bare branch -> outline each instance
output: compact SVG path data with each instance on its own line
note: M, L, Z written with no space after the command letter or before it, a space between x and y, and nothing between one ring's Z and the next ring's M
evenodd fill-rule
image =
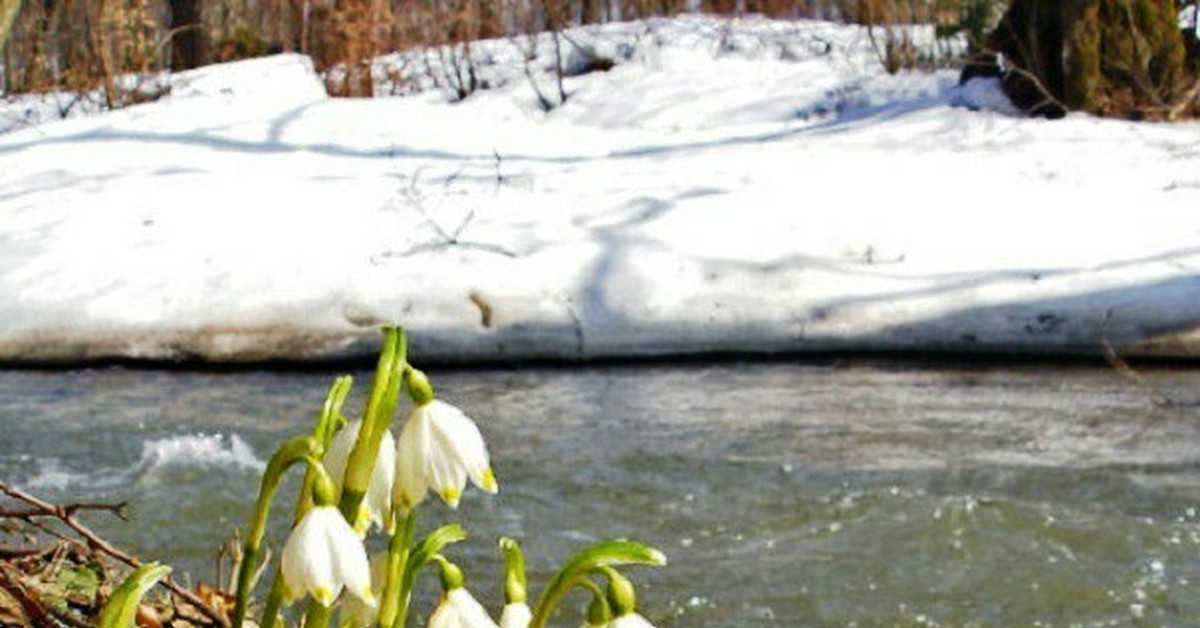
M141 560L115 547L76 519L75 514L80 510L79 505L73 510L49 503L4 482L0 482L0 492L25 503L41 512L36 517L52 517L59 520L87 542L69 539L74 543L102 553L135 568L144 564ZM223 614L212 608L195 594L168 577L161 581L162 585L200 611L216 625L224 627L229 627L229 621ZM120 509L124 505L118 505L114 512Z
M1101 338L1103 357L1117 373L1139 386L1150 400L1154 406L1164 408L1171 407L1176 404L1162 393L1143 376L1135 370L1118 354L1110 340L1109 332L1110 324L1115 308L1111 308L1106 311L1102 324Z

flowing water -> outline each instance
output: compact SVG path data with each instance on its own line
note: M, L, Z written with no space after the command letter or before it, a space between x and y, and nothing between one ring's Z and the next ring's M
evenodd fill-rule
M1034 365L964 366L778 363L431 372L442 396L477 417L488 440L502 489L495 498L469 490L457 514L474 537L450 552L467 568L469 586L495 609L502 565L494 542L501 534L521 538L529 556L531 585L536 592L559 560L591 541L609 537L635 537L662 549L671 562L664 570L633 569L644 613L661 626L1200 626L1200 371L1150 370L1149 383L1179 405L1155 408L1144 390L1104 369ZM96 513L87 519L108 538L145 557L167 561L211 582L215 549L249 514L263 464L281 438L307 431L333 373L198 373L105 369L58 372L0 372L0 477L54 500L130 500L135 522L126 525ZM370 374L359 372L350 407L360 409ZM453 516L439 504L423 518L425 528Z

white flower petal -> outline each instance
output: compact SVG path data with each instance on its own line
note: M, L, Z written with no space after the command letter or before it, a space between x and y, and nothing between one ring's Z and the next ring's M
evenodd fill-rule
M286 587L291 597L311 594L319 603L327 606L332 604L346 585L356 594L370 600L370 578L365 551L361 541L336 508L332 506L313 507L294 529L285 543L281 560L281 567Z
M355 420L336 433L329 445L322 462L338 490L340 492L343 485L345 472L350 454L357 439L362 424L362 420Z
M331 521L326 532L329 544L329 551L333 558L333 574L337 581L338 593L343 585L353 594L366 603L373 604L374 598L371 589L371 578L369 562L362 542L358 535L345 521L335 509L334 512L338 515L336 522Z
M497 488L495 481L490 469L490 461L484 440L478 426L458 408L446 403L434 400L429 411L433 419L431 423L435 445L464 468L474 484L485 491L495 493Z
M423 500L428 489L426 466L426 460L429 456L428 433L428 417L419 406L411 413L396 442L396 468L393 487L393 502L407 512L413 508Z
M343 615L350 624L356 628L367 628L374 625L377 620L379 604L366 604L357 596L349 596L344 600L342 610ZM387 552L381 552L370 558L371 584L371 592L377 603L382 594L382 590L386 576L389 558Z
M528 628L532 618L531 610L527 604L523 603L511 603L504 606L499 623L499 628Z
M429 490L433 490L451 507L457 506L468 479L485 491L496 493L497 486L483 438L477 426L458 408L436 399L413 409L397 441L397 456L393 495L394 502L407 512L423 499Z
M365 501L369 506L371 521L381 529L389 528L393 488L396 469L396 446L394 438L389 430L384 431Z
M458 587L443 595L442 601L429 618L428 628L499 628L483 608L465 588Z
M609 628L655 628L651 623L639 614L634 611L625 615L613 619L609 624Z

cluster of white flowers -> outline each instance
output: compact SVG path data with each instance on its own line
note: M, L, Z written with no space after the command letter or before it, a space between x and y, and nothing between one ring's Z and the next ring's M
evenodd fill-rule
M633 586L610 566L620 564L665 564L661 553L631 541L602 541L576 555L549 586L536 610L526 604L524 559L517 541L505 538L499 543L506 556L505 605L497 623L464 586L462 571L441 554L442 548L467 537L461 526L442 526L414 545L415 510L431 492L456 509L468 482L491 494L499 490L485 441L476 423L457 407L436 399L425 375L404 363L402 332L391 328L379 370L365 417L334 432L343 419L339 411L351 384L350 377L339 378L331 390L312 436L297 437L280 447L265 473L251 534L247 537L244 568L254 569L272 497L286 468L300 462L308 463L305 490L311 490L312 501L299 504L302 515L284 544L277 578L263 616L263 628L275 626L280 606L311 596L306 626L327 628L342 591L348 591L337 626L359 628L377 625L393 628L405 628L412 580L422 567L435 562L441 564L443 597L427 621L430 628L543 628L553 609L571 587L586 585L599 592L591 579L596 573L608 576L610 604L599 595L595 605L602 610L587 626L594 628L644 628L651 625L634 611ZM396 439L388 427L401 384L406 385L414 405ZM363 540L373 526L391 536L388 551L369 561ZM239 574L233 624L243 621L252 580Z
M407 514L432 490L450 506L456 508L468 479L484 491L495 494L499 489L482 435L476 423L454 405L434 399L414 407L397 441L388 430L384 433L358 521L352 527L333 505L320 505L311 509L298 523L285 543L281 565L288 602L309 595L324 606L331 606L344 588L372 608L376 603L371 588L371 571L362 539L371 523L386 529L394 502ZM497 626L464 588L450 591L430 620L430 626ZM362 423L355 420L334 437L323 462L338 491ZM528 625L509 622L506 626Z

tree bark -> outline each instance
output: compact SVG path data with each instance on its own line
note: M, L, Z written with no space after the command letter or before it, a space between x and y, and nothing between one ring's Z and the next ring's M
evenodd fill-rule
M1061 0L1053 3L1040 0L1014 0L989 40L989 47L1003 56L1005 68L1003 79L1005 90L1016 105L1036 116L1059 117L1076 110L1116 117L1160 119L1177 115L1179 101L1196 82L1196 69L1188 62L1187 46L1178 25L1175 0Z
M0 51L4 48L21 5L21 0L0 0Z
M170 28L172 35L172 51L171 66L173 70L184 70L202 66L206 61L204 35L201 25L201 0L170 0L171 19Z

